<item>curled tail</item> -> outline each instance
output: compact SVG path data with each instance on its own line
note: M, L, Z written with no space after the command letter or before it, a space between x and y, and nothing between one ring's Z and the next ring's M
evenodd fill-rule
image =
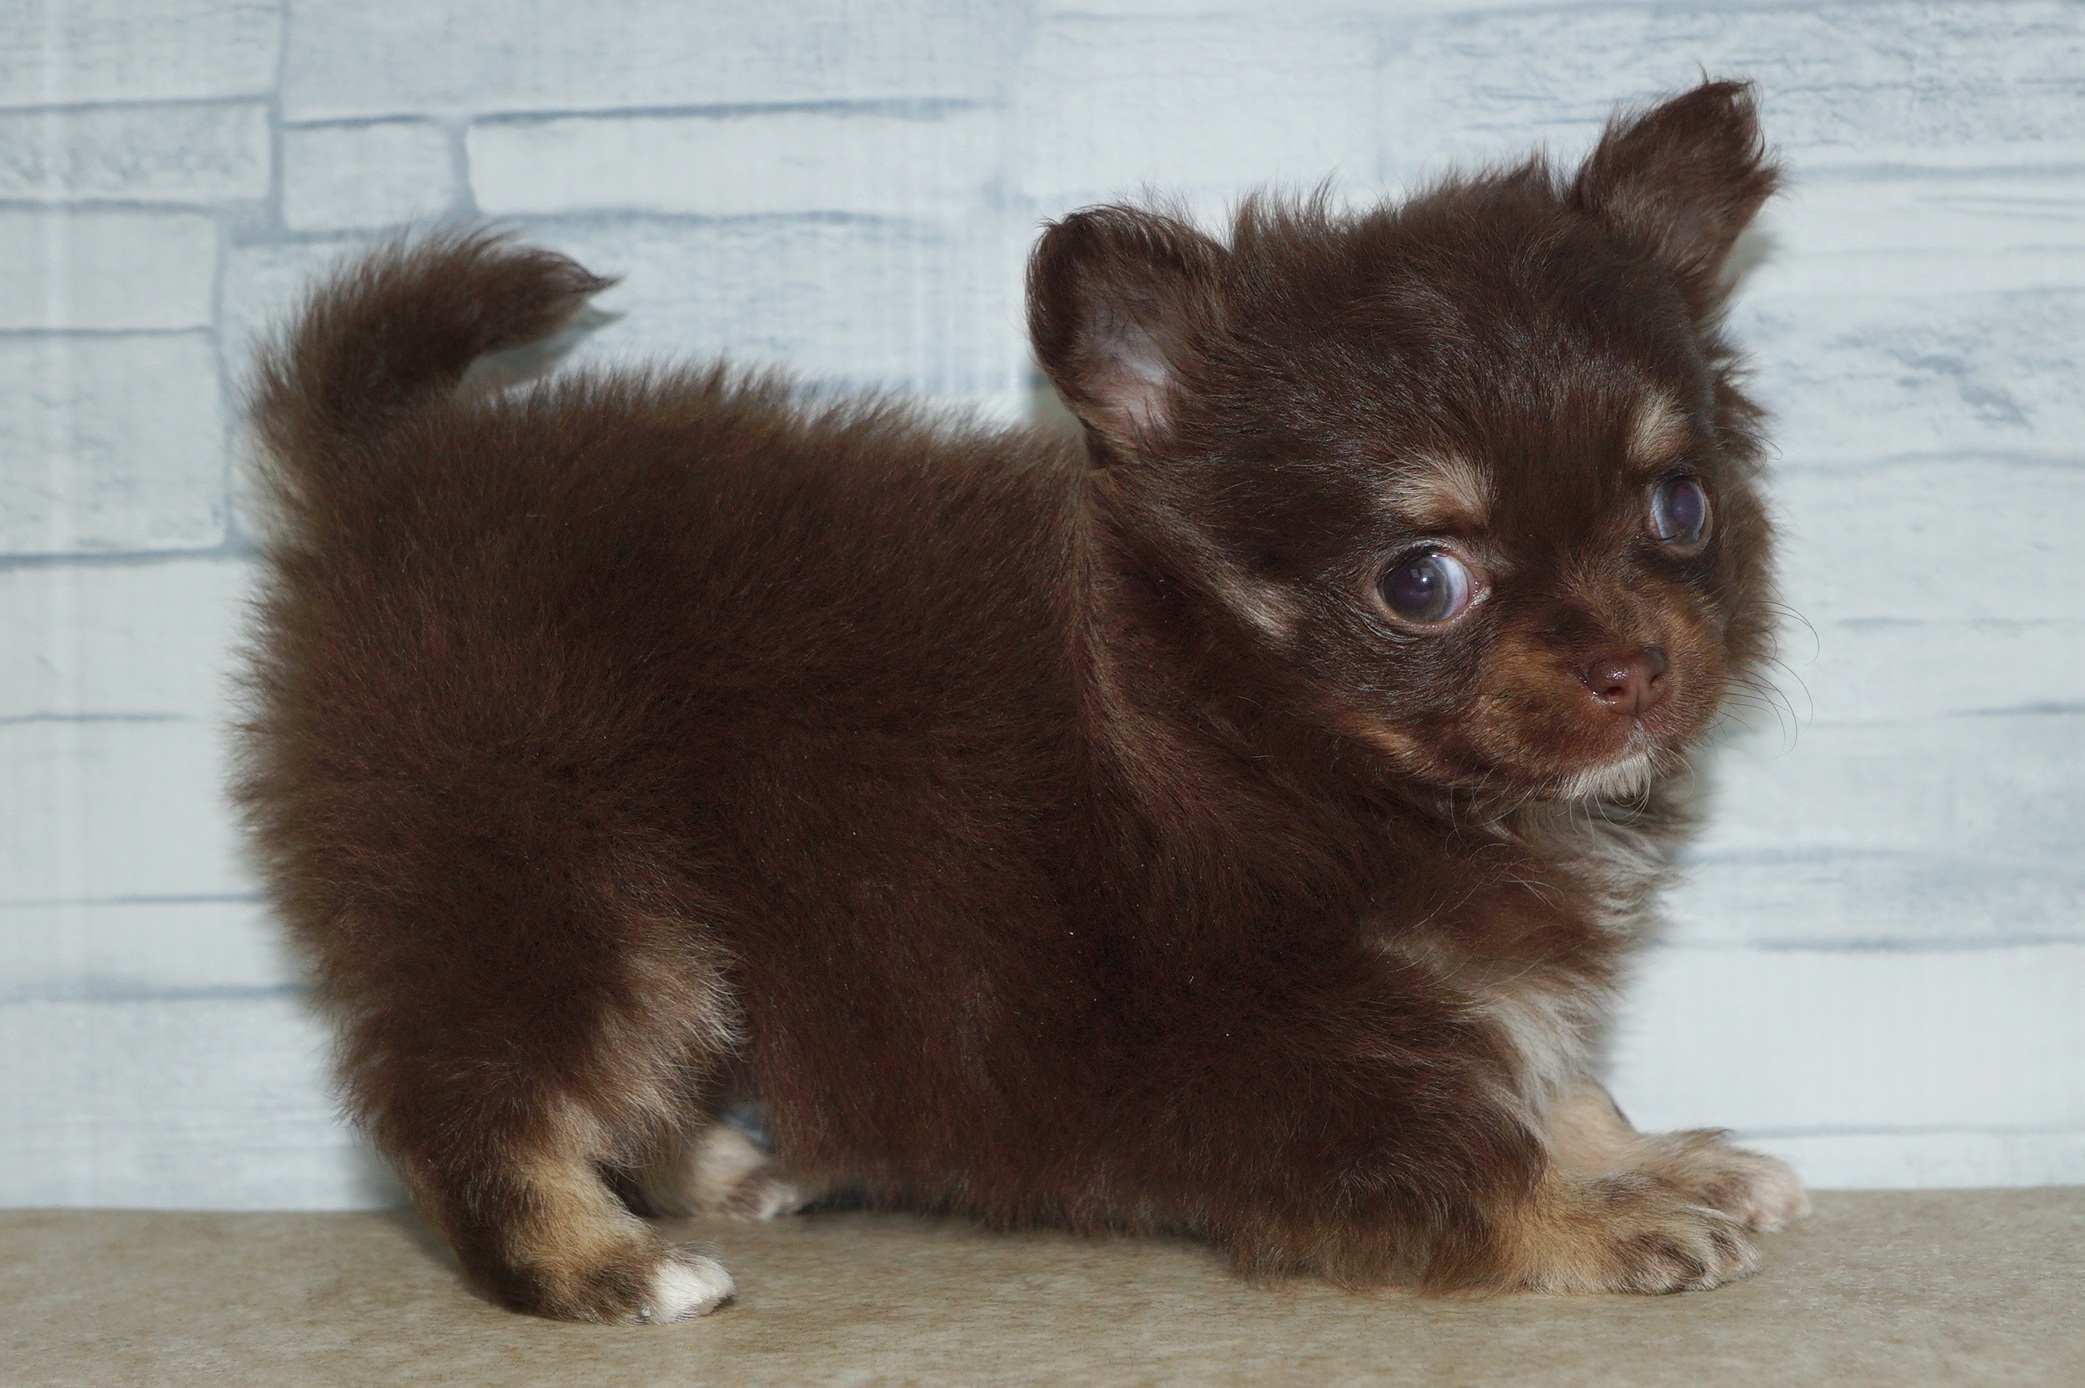
M553 251L515 245L496 233L466 232L390 243L342 271L315 292L286 336L262 355L253 410L262 438L294 495L324 492L329 470L355 467L370 443L400 416L453 391L472 361L485 353L533 342L555 331L592 296L612 284Z

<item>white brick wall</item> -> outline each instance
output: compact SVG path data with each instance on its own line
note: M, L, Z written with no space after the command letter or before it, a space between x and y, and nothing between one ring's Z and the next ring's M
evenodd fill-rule
M11 199L171 203L222 206L270 197L270 126L267 108L257 101L198 105L127 105L91 108L0 112L0 197Z
M0 329L113 330L213 328L218 230L214 219L201 213L102 210L0 209L0 261L13 271L0 279Z
M919 0L869 5L843 0L775 0L762 4L687 4L679 0L614 0L581 6L564 0L323 0L290 5L281 101L293 121L418 114L464 116L522 112L613 111L806 103L970 99L995 103L1002 95L1005 65L1022 44L1023 10L982 0Z
M1733 319L1775 414L1789 601L1807 618L1784 641L1786 709L1748 710L1716 769L1717 813L1614 1044L1617 1092L1646 1124L1735 1124L1830 1186L2085 1181L2085 560L2085 3L2031 0L1776 4L1312 0L1275 10L1217 0L784 0L760 6L616 0L31 0L0 11L0 503L0 1203L338 1207L390 1202L396 1190L335 1121L322 1079L323 1039L267 918L220 797L227 668L252 554L230 467L248 347L335 255L406 221L489 215L626 279L604 304L623 315L580 349L593 362L731 353L854 385L889 385L1015 417L1035 407L1020 319L1019 267L1038 220L1083 201L1156 186L1209 214L1260 181L1368 198L1463 160L1585 146L1612 105L1720 71L1752 75L1797 184L1770 213Z
M284 130L282 140L282 219L289 231L322 231L381 227L459 212L458 156L449 131L438 122L403 120L336 125L293 126Z
M1234 14L1218 22L1193 11L1156 16L1064 14L1041 21L1019 64L1013 102L1018 139L1009 183L1033 202L1052 211L1148 185L1217 205L1260 182L1310 185L1329 176L1351 189L1376 189L1383 134L1375 20L1370 16L1267 8L1258 15Z
M43 332L0 338L0 496L0 552L20 554L191 548L218 544L224 536L224 435L217 354L207 332L91 335Z
M281 6L273 0L16 0L0 13L0 106L29 106L257 96L271 92L278 72Z
M478 205L490 215L636 211L724 216L848 213L906 218L957 217L981 204L999 166L998 122L992 112L961 108L917 114L850 109L709 115L597 115L478 123L470 131L468 150Z

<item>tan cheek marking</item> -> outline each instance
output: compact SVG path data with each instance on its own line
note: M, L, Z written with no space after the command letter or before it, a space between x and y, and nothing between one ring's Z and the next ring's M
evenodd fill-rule
M1393 726L1378 721L1368 715L1357 714L1341 719L1341 727L1350 735L1397 759L1423 766L1431 763L1432 757L1425 753L1417 740Z
M1488 521L1494 502L1490 478L1485 471L1470 460L1452 455L1424 455L1409 461L1408 469L1394 480L1390 499L1393 507L1421 529L1481 528Z
M1271 641L1277 644L1285 643L1292 634L1299 615L1287 595L1276 586L1247 575L1224 563L1215 575L1217 592L1226 605L1249 622Z
M1628 462L1633 470L1647 472L1659 470L1676 461L1685 448L1689 434L1685 412L1670 398L1661 394L1653 394L1648 397L1637 415L1628 446Z
M1154 510L1152 516L1179 547L1194 557L1209 591L1218 601L1277 646L1289 641L1301 616L1290 596L1282 588L1244 570L1216 547L1195 527L1167 510Z

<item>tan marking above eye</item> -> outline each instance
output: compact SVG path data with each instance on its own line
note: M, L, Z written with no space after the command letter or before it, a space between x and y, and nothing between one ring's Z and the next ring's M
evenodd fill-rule
M1487 521L1494 502L1491 479L1482 467L1461 456L1426 454L1407 459L1390 486L1389 499L1393 508L1417 529L1429 531L1481 528Z
M1689 442L1690 430L1686 412L1668 396L1657 392L1647 395L1635 418L1627 448L1627 462L1633 472L1653 472L1661 470L1679 459Z

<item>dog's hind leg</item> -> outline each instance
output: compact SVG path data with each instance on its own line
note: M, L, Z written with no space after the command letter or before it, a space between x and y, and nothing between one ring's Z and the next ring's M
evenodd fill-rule
M334 923L322 948L321 987L343 1011L343 1073L350 1099L377 1143L399 1166L421 1211L446 1236L473 1278L506 1306L558 1319L628 1323L678 1320L710 1310L731 1295L732 1279L712 1258L672 1247L616 1197L611 1185L698 1108L737 1045L736 1012L717 944L700 905L651 865L666 855L611 851L556 833L526 834L516 812L488 846L444 855L443 872L405 852L388 860L396 873L389 901L362 900Z

